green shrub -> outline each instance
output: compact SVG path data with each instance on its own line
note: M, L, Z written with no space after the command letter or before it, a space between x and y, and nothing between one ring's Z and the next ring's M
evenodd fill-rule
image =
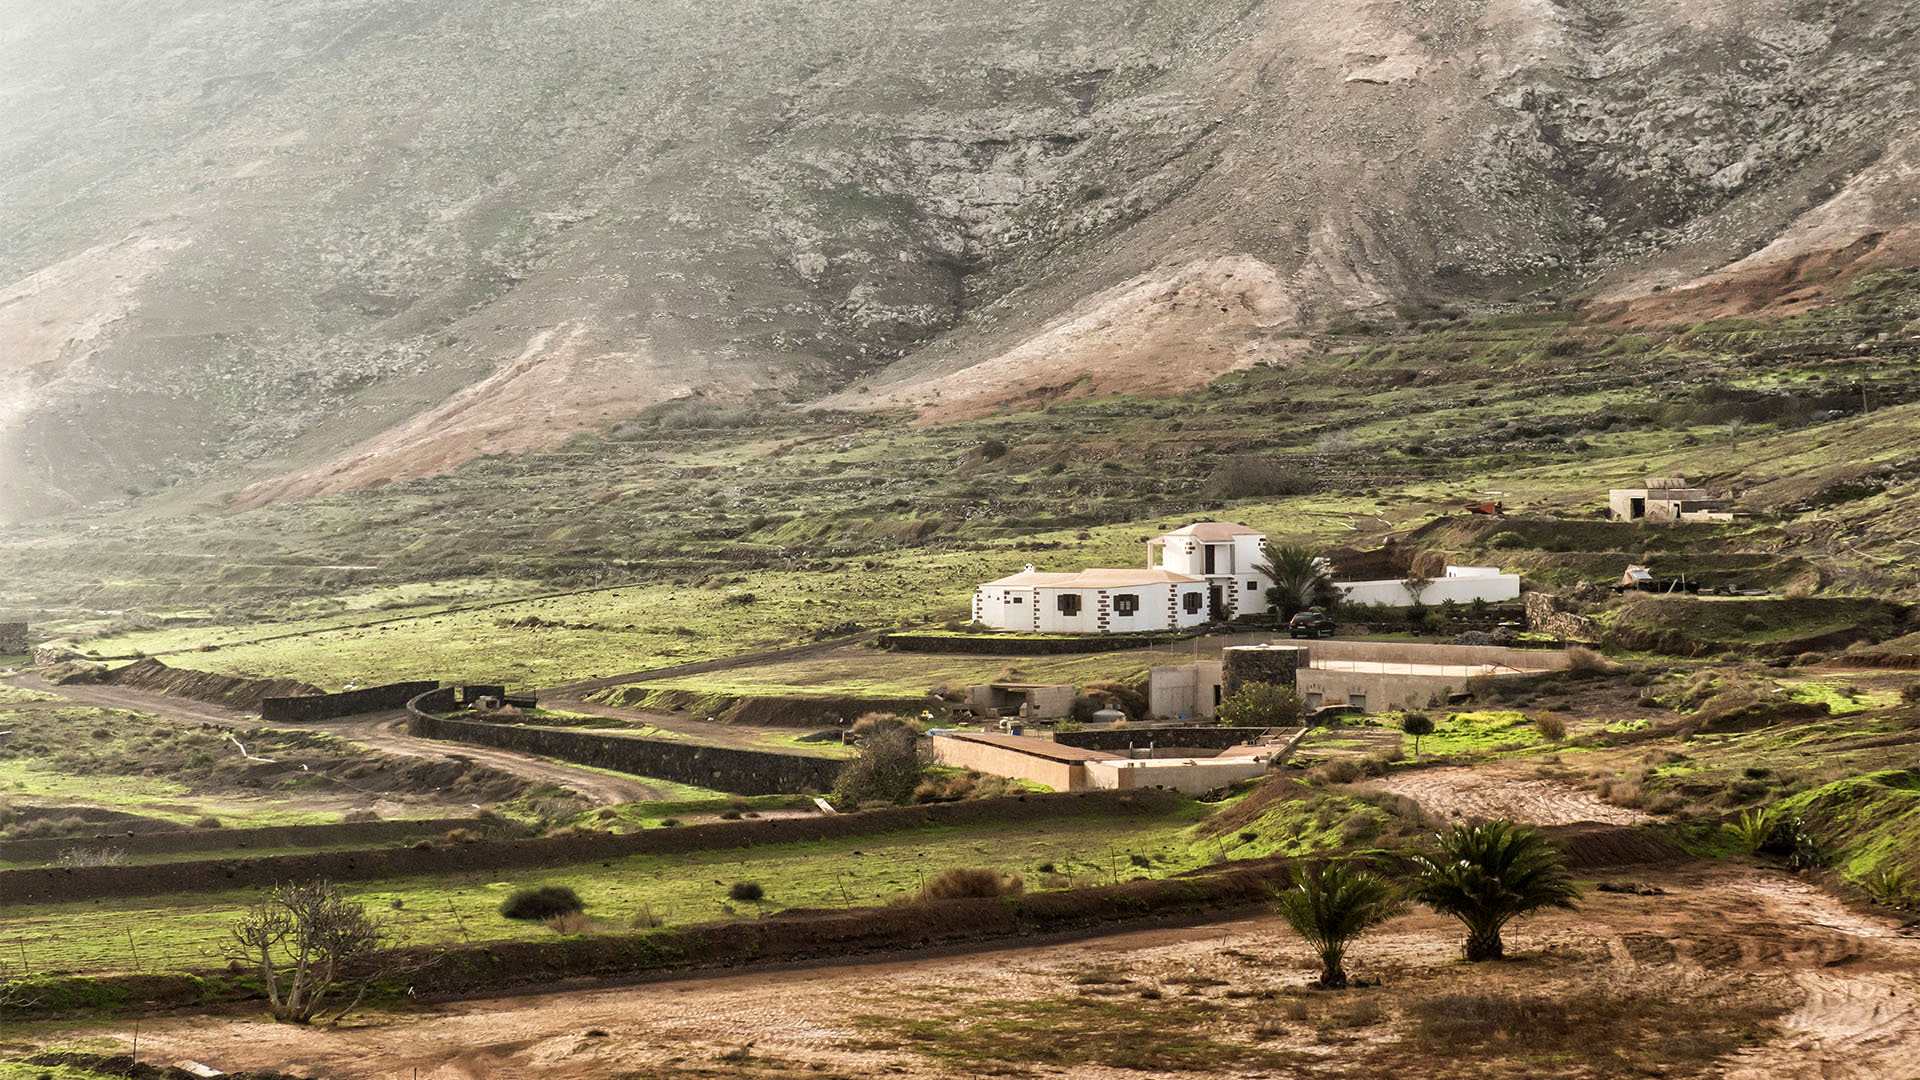
M520 889L511 894L500 906L499 913L506 918L527 921L543 921L553 917L584 912L584 904L574 890L566 886L544 885Z
M1760 809L1746 811L1732 822L1722 827L1746 854L1758 854L1773 829L1772 811Z
M1415 741L1415 754L1418 755L1420 739L1433 733L1435 729L1434 721L1424 712L1408 712L1401 718L1401 729L1405 734L1413 736Z
M1904 704L1920 704L1920 681L1906 686L1901 692L1901 699Z
M1533 725L1538 733L1550 741L1557 742L1566 739L1567 729L1566 721L1561 717L1549 712L1545 712L1533 717Z
M956 868L947 870L926 881L918 895L920 900L931 900L955 898L990 898L1021 894L1024 890L1024 878L1020 875L1003 875L989 868Z
M756 902L764 899L765 893L763 886L757 882L747 881L733 883L729 888L728 895L730 900L745 902Z
M1247 727L1285 727L1299 725L1304 714L1304 703L1292 690L1272 683L1254 682L1242 686L1224 700L1215 712L1221 726Z

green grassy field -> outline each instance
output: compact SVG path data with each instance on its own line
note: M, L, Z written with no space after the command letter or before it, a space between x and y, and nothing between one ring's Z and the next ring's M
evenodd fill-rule
M480 874L346 884L345 892L391 920L398 935L413 944L537 937L551 933L544 926L503 919L495 909L514 888L531 884L562 884L577 890L598 925L621 930L642 913L679 924L795 907L844 907L881 903L917 889L924 878L952 866L987 866L1028 875L1039 888L1041 865L1051 863L1069 883L1081 885L1172 873L1207 861L1215 852L1192 845L1188 831L1196 810L1186 809L1158 818L1067 818L1053 823L930 829L852 839L670 856L637 856L502 877ZM229 925L258 893L243 890L54 905L26 905L9 908L0 950L35 972L194 969L219 965ZM728 887L736 881L758 881L767 892L761 903L728 902Z
M0 583L49 632L74 632L99 655L166 654L173 663L229 673L299 677L330 688L413 676L544 685L696 661L857 629L937 626L965 618L972 585L1034 562L1044 569L1141 564L1145 537L1201 517L1226 517L1315 546L1367 546L1481 498L1500 498L1516 516L1490 530L1432 533L1421 546L1461 561L1506 563L1549 586L1614 578L1627 560L1772 586L1912 597L1920 555L1902 541L1915 492L1899 480L1920 408L1920 354L1903 346L1864 360L1829 355L1818 342L1901 325L1920 311L1920 282L1883 274L1832 310L1777 326L1754 322L1634 331L1561 317L1436 320L1341 338L1299 367L1250 368L1178 398L1094 398L940 427L912 427L900 415L809 412L769 405L718 411L671 404L551 453L473 461L451 475L229 515L117 517L0 533ZM1607 489L1651 474L1690 474L1716 489L1735 489L1760 518L1731 526L1590 531ZM735 684L874 692L978 675L970 666L894 676L794 671ZM1819 551L1819 567L1789 555L1789 535L1848 535ZM1856 415L1862 379L1874 411Z

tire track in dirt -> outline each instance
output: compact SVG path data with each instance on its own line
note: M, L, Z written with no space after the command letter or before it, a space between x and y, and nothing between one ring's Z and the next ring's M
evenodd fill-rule
M1759 928L1749 922L1742 928L1759 939L1757 955L1742 964L1796 963L1790 977L1805 998L1782 1022L1788 1032L1772 1044L1742 1052L1724 1073L1726 1080L1909 1080L1920 1075L1920 939L1905 937L1882 921L1855 915L1805 881L1758 874L1746 884L1760 911Z

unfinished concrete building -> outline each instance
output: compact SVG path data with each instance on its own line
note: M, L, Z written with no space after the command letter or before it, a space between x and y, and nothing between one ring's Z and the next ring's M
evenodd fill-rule
M1275 755L1284 747L1251 742L1222 749L1151 745L1152 728L1139 731L1143 745L1120 751L1075 747L1036 737L948 729L931 731L934 762L1024 780L1061 791L1122 790L1155 787L1195 794L1216 790L1264 774ZM1248 740L1259 740L1266 734L1261 729L1245 729Z
M992 683L969 686L967 691L968 705L979 715L1017 717L1027 719L1056 719L1071 715L1076 696L1075 686L1067 684Z
M1685 521L1733 521L1734 515L1730 499L1712 497L1708 489L1690 486L1684 477L1649 477L1641 488L1611 489L1609 496L1610 519L1617 521L1645 521L1657 523L1671 523Z
M1571 662L1564 651L1511 649L1501 647L1328 640L1307 644L1240 647L1264 652L1291 650L1294 687L1309 708L1340 704L1370 712L1442 704L1452 695L1467 692L1470 680L1519 676L1567 668ZM1240 648L1223 650L1224 660L1152 668L1149 684L1150 709L1157 716L1211 718L1226 694L1227 670Z

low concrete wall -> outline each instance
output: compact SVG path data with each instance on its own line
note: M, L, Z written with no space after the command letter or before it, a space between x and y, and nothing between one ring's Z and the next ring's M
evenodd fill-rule
M408 681L338 693L266 698L260 702L261 718L264 723L314 721L404 708L411 699L440 687L438 681Z
M1472 666L1479 665L1507 666L1526 671L1562 670L1571 665L1565 650L1536 650L1503 647L1328 639L1305 642L1311 656L1310 666L1333 660Z
M567 729L502 724L434 715L433 709L453 709L453 688L425 693L408 704L410 735L483 745L552 757L566 761L745 795L827 792L848 762L844 759L731 748Z
M1431 608L1449 600L1468 605L1477 600L1498 603L1517 599L1521 590L1520 575L1498 574L1474 576L1434 578L1420 594L1418 602ZM1344 602L1356 604L1381 604L1397 607L1411 607L1416 599L1401 580L1374 580L1370 581L1335 582L1334 586L1342 591Z
M877 641L880 647L900 652L1019 656L1088 653L1144 648L1182 639L1185 635L1170 632L1161 634L1083 634L1057 637L1027 638L987 633L965 636L930 635L907 633L882 635Z
M1444 705L1447 695L1468 691L1467 677L1389 674L1328 670L1314 668L1301 670L1298 689L1309 708L1345 703L1370 712Z
M1089 786L1096 790L1132 790L1159 788L1191 794L1199 794L1223 788L1240 781L1263 775L1267 770L1265 759L1243 758L1192 759L1188 764L1178 760L1149 762L1137 761L1088 762L1085 768Z

